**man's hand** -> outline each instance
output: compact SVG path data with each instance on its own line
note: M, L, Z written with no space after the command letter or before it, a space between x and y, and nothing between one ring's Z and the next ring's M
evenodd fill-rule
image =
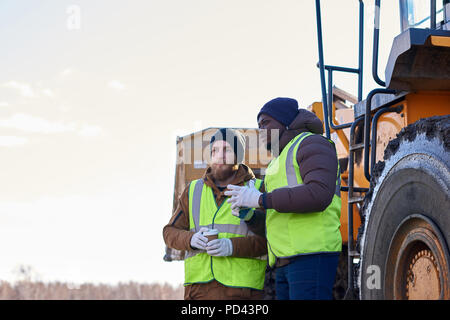
M208 238L203 235L203 232L207 231L209 229L205 227L202 227L198 232L193 235L190 242L190 246L194 249L196 249L205 250L208 240Z
M254 213L254 209L252 208L241 208L237 207L234 209L232 209L232 215L244 220L244 221L248 221L252 218Z
M250 180L247 186L243 186L229 185L227 186L228 190L224 194L232 197L226 201L231 203L231 207L233 211L238 212L240 208L258 208L260 207L259 203L259 199L262 193L254 187L254 183L255 184L254 180Z
M220 239L215 239L208 242L207 244L206 251L207 249L207 254L211 256L222 256L226 257L231 255L233 251L233 248L231 240L227 238L222 238Z

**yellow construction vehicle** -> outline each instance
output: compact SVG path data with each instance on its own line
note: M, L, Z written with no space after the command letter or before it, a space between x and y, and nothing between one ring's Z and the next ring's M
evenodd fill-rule
M324 134L335 142L341 169L341 194L342 198L341 227L343 249L335 285L334 298L339 299L450 299L450 94L450 0L399 0L401 32L393 41L383 81L378 77L378 52L380 25L380 0L375 0L375 14L372 70L373 78L380 87L373 90L363 100L363 62L364 2L359 0L359 59L357 68L333 66L324 64L320 0L316 0L318 46L322 101L311 104L308 108L324 122ZM174 193L174 203L184 188L191 180L200 178L206 167L207 154L196 158L194 150L203 150L216 128L209 128L177 139L177 163ZM270 160L270 155L262 151L255 136L259 130L240 128L248 138L246 161L259 177L263 177L265 168ZM358 81L358 95L354 96L332 85L334 72L356 73ZM166 248L165 260L183 260L185 253ZM420 11L426 1L429 5L426 12Z
M316 9L320 78L322 91L322 103L315 103L309 108L324 121L325 133L336 142L342 169L343 192L341 221L344 241L347 253L348 275L346 293L346 298L377 299L450 299L450 255L449 251L450 237L450 15L450 0L400 0L400 22L402 31L393 41L385 72L385 82L378 77L378 53L380 25L380 0L375 0L375 13L372 72L374 81L382 87L371 90L366 99L362 100L364 2L359 0L359 59L357 68L324 65L320 0L316 0ZM341 99L337 99L333 85L333 72L355 73L358 77L358 97L341 95Z

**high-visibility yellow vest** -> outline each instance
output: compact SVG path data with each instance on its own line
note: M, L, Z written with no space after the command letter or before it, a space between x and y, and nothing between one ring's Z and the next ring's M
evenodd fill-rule
M184 285L189 285L195 283L204 283L216 280L225 286L250 288L262 290L264 285L265 272L267 264L266 258L259 258L223 257L216 257L208 255L204 250L194 250L188 252L185 261L185 281ZM219 230L219 238L226 238L243 237L254 234L247 227L246 222L231 214L231 206L225 198L220 206L217 206L212 189L204 183L203 178L190 183L189 190L189 215L190 231L197 232L202 227L214 228ZM258 190L262 184L262 180L256 179L255 186Z
M341 199L340 196L340 170L338 165L338 169L336 183L336 191L331 203L324 211L307 213L280 213L273 209L267 209L266 220L266 233L268 244L269 265L272 266L276 263L276 258L283 258L296 256L305 254L329 252L339 252L342 248L342 238L339 230L340 226ZM283 150L280 155L272 160L267 169L264 181L266 193L279 188L292 187L298 185L303 184L297 160L297 152L302 140L314 134L309 132L305 132L300 134L290 141Z

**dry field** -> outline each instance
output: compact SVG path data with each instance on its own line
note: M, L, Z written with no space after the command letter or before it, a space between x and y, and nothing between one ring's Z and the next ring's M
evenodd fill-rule
M120 283L117 285L105 285L101 284L97 285L87 283L78 286L70 284L57 282L49 283L26 281L22 281L11 284L4 281L0 281L0 300L170 300L183 299L183 286L181 285L175 288L168 284L142 284L133 282L125 283Z

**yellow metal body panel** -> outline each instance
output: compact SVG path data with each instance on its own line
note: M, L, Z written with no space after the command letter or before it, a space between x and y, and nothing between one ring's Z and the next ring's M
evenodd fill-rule
M430 37L431 43L434 46L450 47L450 39L449 37L439 36L432 36Z
M399 114L393 112L383 114L379 119L377 125L377 139L376 160L377 162L383 160L384 151L390 140L396 137L402 128L419 120L425 118L442 115L446 115L450 113L450 92L424 92L411 93L406 96L404 101L397 104L403 106L403 111Z
M406 106L407 110L405 113L406 120L406 124L408 125L417 121L424 118L440 115L446 115L450 114L450 92L442 91L419 91L419 92L408 94L406 97Z
M405 113L405 103L402 102L397 105L403 105L403 109L400 113L390 112L386 113L380 116L377 123L377 135L376 158L376 162L383 160L384 155L384 151L390 141L395 138L402 128L406 126Z

